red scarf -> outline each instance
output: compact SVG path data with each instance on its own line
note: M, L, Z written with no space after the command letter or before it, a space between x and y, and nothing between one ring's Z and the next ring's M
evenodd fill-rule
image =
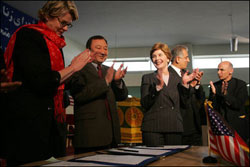
M38 22L38 24L32 24L24 25L17 29L10 39L5 52L4 55L6 66L7 75L11 82L13 76L14 68L12 56L15 44L16 38L16 34L21 28L25 27L33 29L43 34L43 38L45 39L49 52L50 57L51 69L54 71L59 71L63 69L64 67L64 63L62 55L60 49L64 47L66 45L65 41L63 37L59 37L56 33L48 28L46 24L42 22ZM59 122L65 122L66 118L65 111L63 104L63 96L64 84L61 84L58 88L56 93L53 99L54 99L54 113L55 119Z

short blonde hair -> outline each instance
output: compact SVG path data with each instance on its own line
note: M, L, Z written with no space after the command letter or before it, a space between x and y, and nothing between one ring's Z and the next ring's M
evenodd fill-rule
M169 48L167 44L162 43L158 42L159 43L154 44L152 48L151 47L150 55L151 61L152 59L152 53L153 55L154 51L159 50L163 51L165 55L166 55L169 60L171 60L172 57L170 48Z
M46 17L52 17L50 18L62 16L68 12L71 14L73 21L77 20L79 18L77 9L75 3L72 1L47 1L43 7L38 11L38 16L41 21L46 22Z

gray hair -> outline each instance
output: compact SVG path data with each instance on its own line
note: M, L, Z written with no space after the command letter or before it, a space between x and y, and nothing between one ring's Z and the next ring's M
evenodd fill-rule
M184 45L176 45L171 51L172 57L171 62L173 62L176 58L176 57L180 56L178 57L183 57L183 50L186 50L188 53L188 47Z
M59 17L59 16L63 15L68 12L70 13L73 19L73 21L77 20L79 16L78 15L77 7L73 1L47 1L43 7L38 11L38 17L39 17L41 21L46 22L46 17L51 17L51 18L55 17Z

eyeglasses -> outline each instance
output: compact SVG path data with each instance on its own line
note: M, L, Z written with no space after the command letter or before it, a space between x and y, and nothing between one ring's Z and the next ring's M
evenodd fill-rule
M62 28L66 26L69 28L71 28L73 25L70 23L68 23L64 21L61 21L57 16L58 21L61 25Z

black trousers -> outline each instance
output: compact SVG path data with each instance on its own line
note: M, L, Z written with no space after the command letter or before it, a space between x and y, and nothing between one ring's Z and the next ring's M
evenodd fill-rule
M187 135L183 135L182 140L182 144L186 145L190 145L201 146L202 144L202 136L201 134L197 132L198 133L194 133Z
M79 154L89 152L94 152L100 150L110 149L111 147L111 145L107 145L107 146L91 147L85 148L80 148L76 147L74 148L75 154Z
M153 146L170 145L181 145L182 143L182 133L180 132L175 132L163 133L147 132L143 132L142 135L143 140L143 144L147 146Z

